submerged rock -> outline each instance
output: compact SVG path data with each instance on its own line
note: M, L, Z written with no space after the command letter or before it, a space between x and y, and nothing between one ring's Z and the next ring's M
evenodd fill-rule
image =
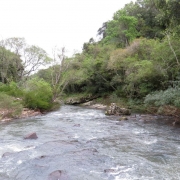
M120 121L128 120L128 118L124 116L122 117L120 117L119 120Z
M116 125L122 125L122 122L117 122Z
M48 179L49 180L70 180L65 172L61 170L57 170L49 174Z
M73 127L80 127L80 124L74 124Z
M104 172L107 173L114 173L115 171L115 169L105 169Z
M179 125L180 125L180 120L175 120L172 124L174 125L172 126Z
M38 138L36 133L34 132L29 134L28 134L23 138L26 139L37 139Z
M112 104L110 105L105 113L107 115L130 115L131 114L130 110L125 108L121 108L114 103L110 103Z
M1 156L3 157L7 157L13 154L12 152L6 152Z

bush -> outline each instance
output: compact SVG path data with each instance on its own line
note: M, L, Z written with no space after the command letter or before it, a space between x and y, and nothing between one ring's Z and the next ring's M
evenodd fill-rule
M24 103L27 108L35 109L46 110L50 109L52 105L51 100L52 102L52 95L53 97L52 90L50 84L49 84L42 79L34 78L26 82L24 99Z
M16 83L12 81L13 82L11 82L7 84L0 83L0 92L4 92L4 93L14 97L22 97L23 95L23 90L22 89L18 87L17 83Z
M14 98L6 94L1 92L0 95L0 109L1 113L0 115L0 119L8 117L12 117L13 118L18 117L21 113L23 108L21 103L16 101Z
M109 96L110 103L116 103L118 106L123 107L127 107L127 99L122 97L118 97L116 93L115 92L113 93Z
M168 88L167 90L163 91L158 91L153 93L146 96L145 99L144 103L147 105L158 106L156 107L167 105L172 105L178 107L180 107L180 88L176 87L178 88Z

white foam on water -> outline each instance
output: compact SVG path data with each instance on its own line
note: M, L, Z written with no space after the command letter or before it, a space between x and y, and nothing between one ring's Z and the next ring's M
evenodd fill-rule
M7 145L3 148L7 150L5 151L10 151L19 152L23 150L24 150L24 146L22 146L18 144L9 144L11 145Z
M115 177L115 180L131 180L126 178L121 178L117 176ZM131 179L132 180L132 179Z
M28 147L25 147L24 150L28 150L33 149L37 146L32 146Z
M109 174L115 175L119 175L117 174L128 172L132 170L134 168L129 168L125 169L119 169L114 171L116 172L110 172Z
M5 149L2 147L0 147L0 153Z
M90 173L95 174L101 174L103 172L100 172L92 170L91 172L90 170Z
M117 166L115 167L109 168L114 170L114 172L110 172L108 173L109 175L114 177L115 179L113 180L132 180L132 178L129 179L128 175L129 176L128 172L133 171L134 168L132 167L121 166ZM126 177L121 177L119 176L123 173L127 174L126 175Z
M40 154L36 151L32 151L32 153L28 155L29 157L29 159L34 159L34 158L39 156Z
M134 134L140 134L144 133L148 133L150 132L143 129L136 129L132 131Z
M98 138L96 136L92 136L87 139L89 140L93 140Z
M17 162L18 166L20 164L22 164L22 160L18 160Z
M145 141L143 142L148 145L153 144L157 142L157 139L153 139L155 140Z
M76 133L73 137L74 138L79 138L80 136L79 137Z
M4 153L9 152L20 152L26 150L34 149L36 146L25 147L19 144L11 144L9 145L5 145L4 147L0 147L0 158Z

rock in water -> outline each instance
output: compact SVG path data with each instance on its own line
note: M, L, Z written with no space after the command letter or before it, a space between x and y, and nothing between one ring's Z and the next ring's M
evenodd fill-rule
M11 155L12 154L14 154L10 152L6 152L2 155L2 159L3 157L7 157Z
M105 169L104 172L107 173L114 173L115 171L115 169Z
M120 117L119 120L120 121L128 120L128 118L123 116L124 117Z
M25 136L24 139L37 139L38 138L36 133L34 132L32 133L31 133Z
M49 174L48 179L49 180L70 180L65 172L64 172L60 170L57 170Z
M80 127L80 124L74 124L73 127Z
M105 114L108 115L130 115L131 114L130 110L125 108L121 108L114 103L111 103L111 104L108 108Z

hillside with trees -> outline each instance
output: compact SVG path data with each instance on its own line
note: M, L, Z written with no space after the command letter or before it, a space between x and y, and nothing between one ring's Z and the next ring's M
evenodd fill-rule
M61 99L72 96L97 97L104 99L108 99L106 103L111 102L115 102L136 109L140 108L147 112L171 115L179 116L180 112L180 15L180 2L177 0L137 0L135 3L131 2L121 9L114 13L112 20L102 23L102 27L98 29L97 34L100 40L96 42L93 38L83 44L82 52L75 54L70 58L65 56L65 48L61 48L58 52L55 48L52 60L48 57L46 52L39 47L27 45L23 38L12 38L1 41L0 48L0 66L1 70L0 79L0 95L6 94L12 105L15 103L28 108L44 110L48 110L52 108L53 104L57 99ZM50 63L49 68L38 70L40 66ZM15 102L17 98L23 99L21 101ZM0 108L4 108L2 104L0 101Z

